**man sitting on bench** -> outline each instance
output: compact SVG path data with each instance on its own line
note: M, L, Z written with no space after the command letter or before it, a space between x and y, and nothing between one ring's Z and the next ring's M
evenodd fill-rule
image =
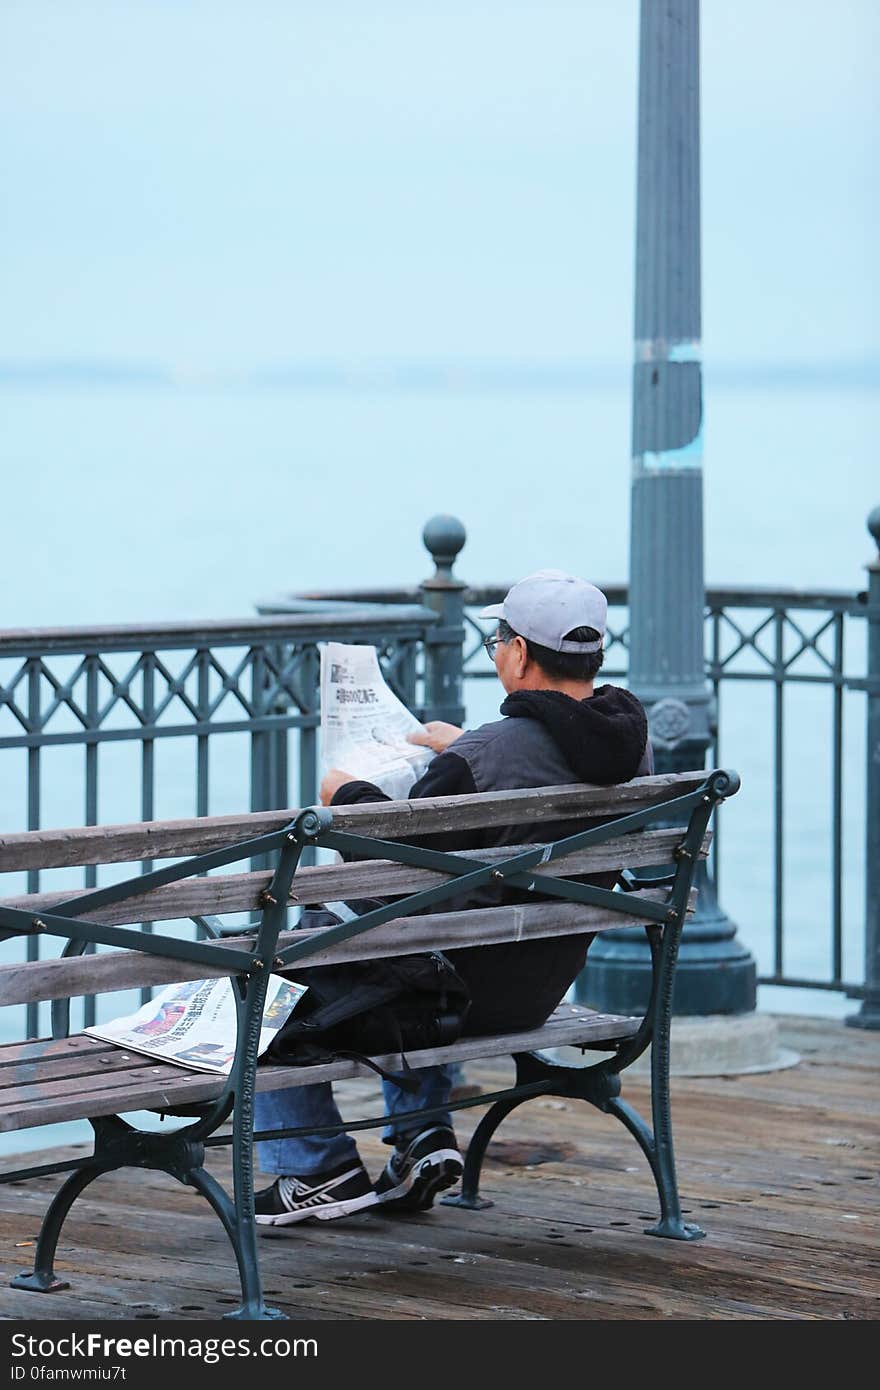
M635 696L620 687L593 684L602 662L608 600L594 585L559 571L544 569L514 584L501 604L484 609L479 616L497 619L497 631L484 642L506 694L499 719L468 732L438 721L410 737L437 752L423 777L411 788L410 799L580 783L611 786L654 771L645 711ZM383 1138L395 1149L374 1186L349 1135L306 1136L262 1142L259 1166L277 1179L256 1195L256 1222L265 1225L288 1225L310 1218L333 1219L380 1202L389 1213L426 1210L440 1191L456 1183L463 1168L449 1114L425 1128L411 1120L396 1128L394 1114L447 1105L452 1082L451 1067L433 1066L414 1073L421 1085L415 1096L386 1081L383 1085L387 1114L393 1119ZM467 1034L488 1035L538 1027L549 1017L583 967L591 936L581 935L473 947L447 953L472 994ZM256 1129L323 1127L341 1123L329 1082L257 1094ZM480 849L496 845L550 841L571 832L562 822L460 832L432 839L433 848ZM336 806L388 799L377 787L334 768L322 781L321 802ZM500 886L476 890L462 906L486 906L523 900L522 893Z

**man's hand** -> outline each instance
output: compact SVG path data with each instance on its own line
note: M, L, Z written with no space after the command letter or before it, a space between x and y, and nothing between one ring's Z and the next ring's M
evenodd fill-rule
M437 753L441 753L462 735L462 729L442 721L430 721L423 726L421 730L413 732L407 735L407 741L430 748Z
M322 780L320 788L320 800L322 805L329 806L337 790L346 783L357 780L354 775L339 769L330 769Z

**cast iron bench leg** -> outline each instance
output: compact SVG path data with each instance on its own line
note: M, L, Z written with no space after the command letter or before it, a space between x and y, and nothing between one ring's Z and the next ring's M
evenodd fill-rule
M668 1011L658 1024L652 1045L651 1062L651 1096L654 1133L652 1146L653 1154L647 1153L657 1186L661 1209L661 1220L645 1233L671 1239L691 1241L704 1238L705 1233L699 1225L684 1222L681 1210L675 1164L671 1119L669 1078L670 1048L670 1025Z
M223 1316L227 1318L247 1320L283 1319L284 1314L265 1304L262 1291L253 1221L241 1220L233 1202L219 1182L203 1168L195 1168L187 1175L187 1182L206 1198L223 1224L236 1257L242 1290L242 1302L240 1308Z
M479 1197L479 1183L482 1165L488 1144L495 1131L511 1111L521 1103L520 1097L496 1102L481 1119L471 1139L466 1153L460 1194L440 1198L440 1204L474 1210L486 1209L494 1205L493 1201Z
M266 1305L263 1295L258 1255L254 1208L253 1129L256 1061L266 981L252 980L248 987L248 1004L252 1006L244 1018L244 1010L239 1014L239 1026L244 1034L244 1051L238 1060L233 1117L233 1172L234 1202L215 1184L214 1198L211 1194L212 1179L200 1169L201 1189L212 1203L225 1225L237 1259L242 1291L242 1302L240 1308L224 1315L226 1319L257 1320L283 1319L285 1315L278 1309ZM222 1206L214 1199L222 1194Z
M69 1281L58 1279L54 1271L54 1261L57 1245L64 1222L76 1198L95 1178L121 1165L108 1161L96 1161L77 1170L68 1177L54 1197L44 1218L38 1239L33 1273L23 1272L10 1281L11 1287L42 1292L56 1292L70 1287Z

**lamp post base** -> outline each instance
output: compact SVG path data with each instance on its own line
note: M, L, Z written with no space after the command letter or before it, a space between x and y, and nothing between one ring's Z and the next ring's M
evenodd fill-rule
M703 942L689 943L683 934L676 972L672 1009L676 1016L749 1013L756 1008L756 966L749 953L735 942L729 951ZM603 933L601 953L597 941L591 949L587 965L575 984L575 999L604 1012L626 1014L643 1014L649 1001L652 975L650 954L646 946L625 930ZM858 1027L880 1026L880 1016L876 1025L859 1022Z
M880 999L865 999L858 1013L846 1017L845 1022L848 1026L868 1030L880 1030Z
M756 1008L757 973L755 959L737 938L735 926L717 904L708 881L705 877L700 889L696 917L682 932L673 995L673 1014L689 1016L749 1013ZM600 933L590 947L586 967L574 985L577 1000L605 1012L629 1014L644 1013L650 997L652 974L650 948L641 928L623 928Z

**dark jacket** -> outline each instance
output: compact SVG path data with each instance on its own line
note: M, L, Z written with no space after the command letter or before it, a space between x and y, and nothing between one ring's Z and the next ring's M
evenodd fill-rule
M644 709L634 695L618 687L604 684L589 698L580 702L556 690L519 692L507 697L501 707L502 719L465 733L448 749L434 758L423 777L411 788L410 799L577 783L612 785L652 773L653 762ZM468 1033L492 1033L539 1026L557 1005L583 966L591 935L540 939L452 951L447 954L468 983L473 1002L468 1024ZM422 840L435 848L479 849L504 844L548 842L578 829L570 824L546 822L459 832ZM486 888L438 906L436 911L522 901L525 896L515 890ZM334 806L389 799L373 784L363 781L345 783L333 798ZM613 878L599 876L589 881L609 884Z

